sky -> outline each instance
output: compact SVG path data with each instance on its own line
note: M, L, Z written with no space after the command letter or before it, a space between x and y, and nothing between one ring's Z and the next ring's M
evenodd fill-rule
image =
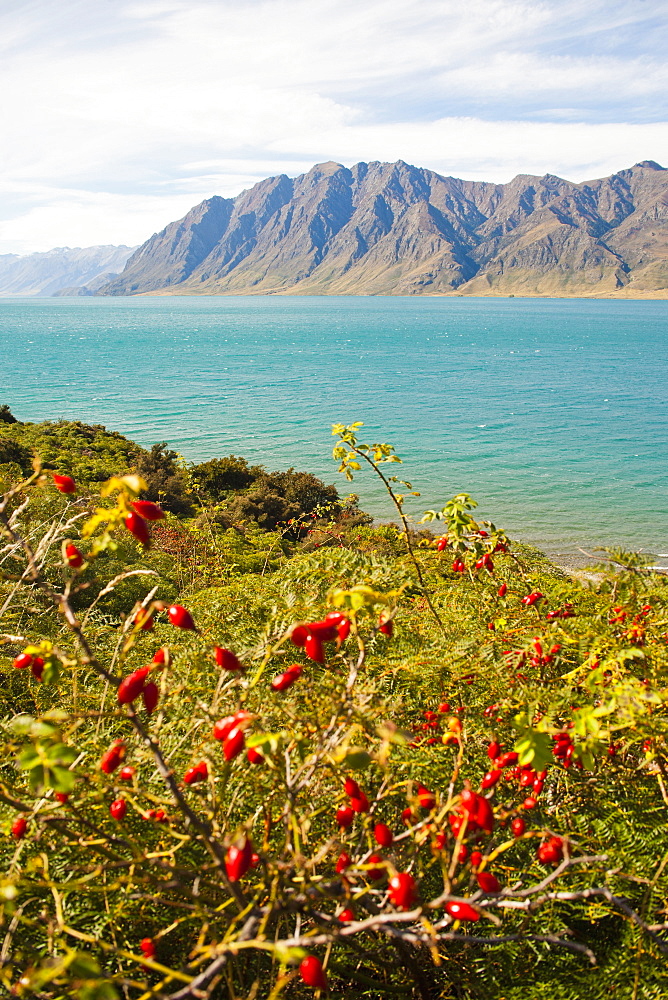
M296 176L318 162L403 161L462 178L506 182L519 173L556 174L577 182L604 176L648 158L668 166L668 0L233 0L0 0L0 253L28 253L60 246L137 245L211 195L234 196L265 177L281 173Z

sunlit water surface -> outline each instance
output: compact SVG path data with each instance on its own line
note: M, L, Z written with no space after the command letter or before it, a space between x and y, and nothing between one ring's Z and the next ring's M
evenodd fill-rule
M150 297L146 298L0 299L1 398L23 420L74 418L116 429L145 445L164 439L193 462L234 452L273 469L293 466L312 471L349 492L331 457L331 423L363 420L365 440L390 441L406 462L399 470L422 494L411 510L441 507L452 494L466 490L478 500L481 513L523 540L537 543L551 553L571 553L605 544L645 549L668 561L668 438L668 301L343 297ZM364 473L353 484L363 507L388 520L393 511L370 474Z

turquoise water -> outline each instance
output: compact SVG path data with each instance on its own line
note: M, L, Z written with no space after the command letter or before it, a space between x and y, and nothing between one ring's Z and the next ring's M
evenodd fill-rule
M610 543L668 554L668 301L334 297L154 297L118 299L0 299L1 398L24 420L76 418L120 431L146 445L165 439L191 461L235 452L271 468L307 468L348 492L331 459L331 423L364 420L366 438L392 442L405 461L403 472L423 494L414 511L442 505L452 495L465 489L479 501L481 512L519 538L539 543L554 554ZM367 510L389 519L393 512L367 473L353 484Z

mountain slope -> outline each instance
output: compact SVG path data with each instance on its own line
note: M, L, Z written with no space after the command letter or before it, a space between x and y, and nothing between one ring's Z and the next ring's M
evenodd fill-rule
M29 254L24 256L10 255L0 255L0 296L53 296L66 289L72 294L78 294L78 286L92 286L96 291L101 277L107 284L110 273L120 272L134 248L123 246L95 246L86 248L58 248L45 252Z
M283 175L265 180L233 199L213 198L193 208L186 217L155 235L133 254L122 273L97 294L505 294L584 295L655 290L668 296L668 171L649 160L604 179L575 184L555 176L519 175L506 185L465 181L399 162L358 163L352 169L329 161L294 179Z

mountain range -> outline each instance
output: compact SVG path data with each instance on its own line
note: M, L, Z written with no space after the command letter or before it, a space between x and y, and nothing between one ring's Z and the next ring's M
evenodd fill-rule
M602 179L576 184L553 175L519 175L507 184L460 180L400 161L359 163L350 168L329 161L294 179L282 174L262 181L234 198L211 197L146 241L129 258L122 273L96 291L103 295L168 294L428 294L597 296L654 295L668 298L668 170L650 159Z
M91 295L118 275L135 248L124 246L95 246L86 248L74 248L60 247L49 251L22 255L6 254L0 255L0 297L19 296Z

